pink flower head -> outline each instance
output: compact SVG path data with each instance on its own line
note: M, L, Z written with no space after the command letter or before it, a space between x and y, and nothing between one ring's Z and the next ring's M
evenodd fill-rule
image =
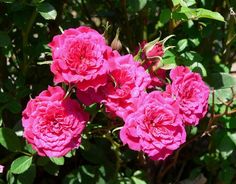
M196 126L199 122L200 119L204 117L207 111L208 103L208 99L210 91L208 86L204 83L201 77L198 73L195 73L191 72L188 68L181 66L179 66L174 69L172 69L170 73L170 77L173 81L171 85L167 86L166 92L169 94L179 102L180 108L180 113L182 116L183 120L186 125L192 125Z
M156 69L158 70L149 70L151 78L151 82L149 86L148 85L149 90L150 88L161 87L165 85L166 75L166 70L160 69Z
M112 52L112 49L106 45L105 40L101 34L94 30L88 27L82 26L75 29L71 29L65 30L63 34L55 36L52 42L48 44L51 47L52 51L53 62L51 66L51 70L54 75L54 82L57 83L63 82L68 83L72 83L77 84L78 88L83 91L87 90L89 87L97 89L98 87L106 84L108 68L107 61Z
M3 173L4 167L3 165L0 165L0 173Z
M83 91L82 91L78 89L76 91L76 95L79 101L86 105L87 106L88 106L94 103L99 103L103 100L104 100L106 92L107 91L104 91L106 87L100 86L102 87L99 87L96 91L92 88L87 89L89 90Z
M155 91L145 95L140 98L135 102L137 107L136 111L128 115L125 120L125 124L120 133L120 138L124 144L128 144L129 148L138 151L142 151L148 155L151 159L156 160L163 160L181 145L185 142L186 138L186 133L182 123L181 118L178 113L179 113L178 103L173 99L168 97L164 97L160 92Z
M23 112L23 116L22 121L24 129L24 136L27 140L38 153L38 154L42 156L55 157L60 157L66 155L70 151L75 148L79 147L81 140L81 134L88 120L88 115L84 112L80 106L76 101L69 98L64 99L65 95L64 90L60 87L50 87L49 85L48 90L42 91L35 99L31 99L28 103L26 108Z
M150 76L145 71L143 67L139 63L134 61L131 54L123 56L114 58L113 63L110 63L111 67L111 71L109 75L110 79L109 83L104 87L103 91L106 93L105 98L103 101L105 103L107 111L117 115L117 116L122 117L128 112L128 109L133 99L134 98L138 98L145 90L147 86L150 82Z

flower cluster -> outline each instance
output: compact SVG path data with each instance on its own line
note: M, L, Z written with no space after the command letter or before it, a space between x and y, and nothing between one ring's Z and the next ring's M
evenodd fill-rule
M163 160L186 141L185 125L197 125L199 121L206 114L209 89L202 80L199 74L191 72L188 68L181 66L176 67L170 71L170 78L172 82L167 84L164 82L169 72L158 68L158 64L165 51L163 42L157 41L148 43L144 42L141 46L140 62L136 61L131 54L122 55L107 45L103 36L96 31L88 27L82 26L78 28L65 30L63 34L55 36L49 45L52 51L52 55L53 61L51 65L51 71L54 75L54 83L58 85L61 83L75 87L77 99L73 99L65 91L62 87L57 86L53 87L49 86L48 89L42 92L36 97L29 101L23 113L22 121L24 129L24 136L40 156L58 157L63 156L73 149L78 147L81 143L81 135L89 119L88 113L84 111L84 107L97 103L103 104L106 113L111 117L118 117L123 120L124 124L120 132L120 138L123 144L127 144L130 149L145 152L152 160ZM163 87L164 91L156 90L156 87Z

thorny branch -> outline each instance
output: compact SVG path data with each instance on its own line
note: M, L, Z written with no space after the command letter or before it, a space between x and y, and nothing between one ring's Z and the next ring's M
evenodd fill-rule
M173 161L163 169L163 171L158 174L157 179L159 181L163 180L162 179L170 169L176 165L181 149L182 149L191 143L207 135L210 136L213 131L218 127L216 124L217 120L221 117L230 115L236 113L236 109L229 111L229 109L232 105L236 97L236 94L233 87L231 87L232 98L226 102L225 102L219 98L217 98L222 104L226 106L225 110L224 112L219 114L215 114L215 91L213 88L211 92L212 94L212 99L211 114L210 119L207 126L206 130L194 136L186 142L180 146L180 147L175 153L173 157Z

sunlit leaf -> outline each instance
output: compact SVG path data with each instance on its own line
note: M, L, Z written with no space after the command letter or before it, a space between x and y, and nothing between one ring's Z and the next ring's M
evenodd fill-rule
M47 20L55 20L57 15L57 12L54 7L50 4L46 2L45 2L43 3L42 3L37 6L37 10L41 15L43 17Z
M18 158L12 162L11 167L10 169L12 173L17 174L23 173L24 172L28 169L29 169L30 166L32 162L32 157L27 156L23 156Z

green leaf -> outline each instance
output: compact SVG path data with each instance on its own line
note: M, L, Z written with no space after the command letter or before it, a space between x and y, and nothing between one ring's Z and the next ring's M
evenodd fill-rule
M0 0L0 2L8 3L12 3L16 1L14 0Z
M17 184L32 184L34 181L36 174L36 168L34 164L32 164L28 170L23 173L19 175L18 174L17 180Z
M236 132L232 133L231 132L227 132L228 137L230 138L235 145L236 147Z
M147 183L144 178L144 173L142 171L138 170L137 171L136 170L131 178L132 181L136 184L147 184Z
M185 20L192 19L196 20L201 18L205 18L212 19L224 22L224 18L220 13L211 11L206 9L200 8L195 9L186 7L187 6L183 6L179 9L178 9L174 12L173 13L173 18L177 20Z
M226 128L231 129L236 129L236 122L235 124L236 120L236 117L224 117L225 120L222 120L225 122Z
M37 151L33 149L31 144L26 143L24 147L24 149L28 152L32 154L35 154L36 152Z
M13 174L10 170L8 170L6 178L7 179L7 183L10 184L14 184L15 180L15 176Z
M134 0L136 1L131 0L127 0L127 4L128 8L127 8L129 12L134 13L135 13L143 9L147 3L147 0Z
M3 92L0 92L0 103L5 103L11 99L13 98L8 94Z
M230 184L232 183L232 179L234 178L236 171L235 169L229 166L222 168L219 173L219 179L225 184Z
M168 70L173 68L176 67L176 63L175 56L171 51L167 50L164 55L161 62L160 61L159 67L162 69Z
M196 1L194 0L184 0L188 7L196 4Z
M160 14L160 18L156 26L158 27L156 28L160 27L163 27L171 18L171 13L170 9L162 9Z
M25 156L23 156L18 158L12 162L11 167L10 169L12 173L16 174L20 174L26 171L31 166L32 160L33 157Z
M202 63L198 62L194 62L191 66L190 64L190 69L194 72L196 72L200 74L202 75L200 76L206 77L207 76L207 72L205 68Z
M47 157L39 157L37 160L37 165L42 166L44 166L49 163L50 159Z
M47 164L43 166L44 170L50 174L56 176L58 176L59 172L59 166L54 164L55 163L49 162Z
M140 179L136 177L133 177L131 178L134 183L135 184L147 184L146 181Z
M180 4L181 0L172 0L173 6L175 6L179 4Z
M62 184L76 184L81 183L81 173L77 170L79 169L75 170L66 175L62 182Z
M223 89L232 87L236 86L236 77L235 79L232 75L225 73L214 73L210 75L209 76L209 82L210 86L215 88L216 89Z
M186 7L182 7L175 12L173 12L173 18L177 20L186 20L193 19L197 19L197 14L195 9L193 9Z
M3 122L3 120L1 116L1 110L0 113L0 128L2 126Z
M4 32L0 31L0 47L5 47L11 45L11 40L7 33L8 32Z
M223 102L226 102L233 98L233 94L231 90L231 88L227 88L223 89L220 89L214 90L214 98L215 104L223 104ZM209 103L212 104L213 97L213 93L212 91L209 97ZM236 91L236 87L233 87L234 91Z
M221 103L226 102L229 100L233 98L233 91L236 91L236 78L235 78L229 74L225 73L213 73L208 76L208 80L207 81L210 86L215 89L214 92L215 105L216 104L223 104ZM209 100L209 102L212 102L212 95L211 93Z
M42 3L37 6L37 10L41 15L44 19L49 20L55 20L57 15L57 13L54 7L50 4L46 2L45 2L43 3Z
M50 159L54 164L59 165L64 165L64 157L57 158L55 157L50 157Z
M232 140L227 133L225 133L220 141L218 147L217 145L217 149L220 153L223 158L226 159L233 153L233 150L235 150L235 145Z
M21 146L19 138L18 138L13 130L6 128L0 128L0 144L6 148L7 149L11 151L14 151L21 150Z
M196 4L196 1L194 0L172 0L173 5L175 6L180 5L184 7L192 6L192 5Z
M188 40L187 39L183 39L179 41L178 40L177 47L179 52L183 51L188 45Z
M195 63L201 63L201 62L203 58L197 53L193 51L188 51L190 52L185 52L181 54L179 58L178 58L179 60L177 61L178 65L183 65L191 67L192 64L193 66L197 64L193 64Z
M11 101L5 105L5 108L9 110L11 112L16 114L20 112L22 107L21 106L21 105L18 101L14 100Z
M217 12L213 12L213 11L201 8L198 8L196 11L198 19L199 18L207 18L216 20L224 22L225 21L223 16L219 13Z
M200 42L199 38L190 38L189 40L195 47L199 46Z

